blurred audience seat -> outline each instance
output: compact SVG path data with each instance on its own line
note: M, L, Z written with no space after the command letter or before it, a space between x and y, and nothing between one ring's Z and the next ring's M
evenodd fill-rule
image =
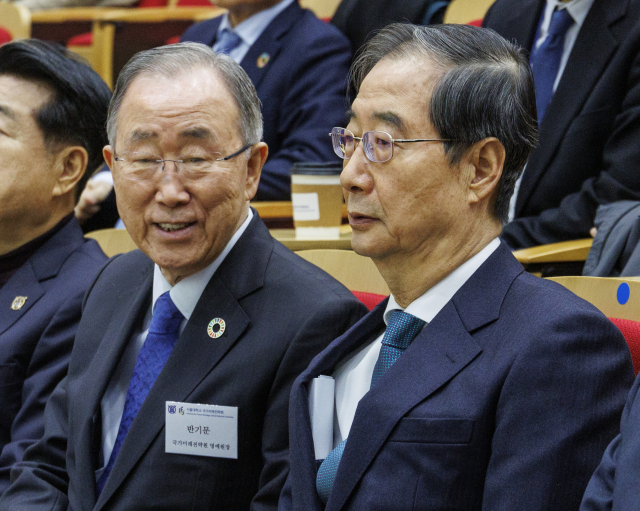
M390 293L389 288L370 258L361 256L350 250L336 250L326 249L324 250L304 250L296 252L301 257L319 267L335 278L352 291L355 296L371 310Z
M633 277L625 278L609 278L568 276L549 279L561 284L572 292L591 303L610 319L620 330L624 336L630 350L636 375L640 370L640 278Z
M9 3L0 2L0 44L4 44L13 40L29 38L31 34L31 16L29 11L26 7Z
M85 237L93 239L97 241L103 251L108 257L112 257L117 254L129 252L138 248L128 233L125 229L118 229L110 228L108 229L97 230L86 234Z
M469 24L478 25L478 20L481 20L495 0L452 0L445 12L443 22L449 24Z
M529 272L544 277L549 277L567 275L581 275L583 266L593 242L593 238L587 238L527 248L514 251L513 254L516 258L525 268Z

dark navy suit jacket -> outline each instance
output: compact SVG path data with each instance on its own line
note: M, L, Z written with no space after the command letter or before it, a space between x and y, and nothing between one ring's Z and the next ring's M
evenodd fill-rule
M640 109L640 0L595 0L581 28L558 86L540 126L539 141L528 162L517 198L515 220L505 227L503 237L512 248L517 248L572 239L589 237L598 205L619 200L640 200ZM483 24L529 51L532 47L545 0L497 0L485 16Z
M165 365L131 425L102 494L96 499L95 478L102 442L101 400L125 349L129 345L150 306L154 263L139 250L116 257L105 267L87 294L66 379L56 388L45 412L46 425L44 438L28 450L12 472L13 483L0 500L0 509L99 511L105 509L171 511L180 510L251 511L275 509L289 469L288 456L288 406L291 384L315 355L363 316L367 309L346 288L318 268L300 258L272 238L257 214L210 280ZM238 407L238 460L165 453L165 401L189 402ZM214 341L207 333L207 324L217 316L227 322L224 334Z
M640 397L638 393L640 386L640 376L635 382L629 395L621 420L620 433L611 443L605 452L600 464L589 483L580 510L585 511L640 511Z
M501 511L528 510L561 511L576 510L591 474L608 442L617 434L618 421L633 374L629 351L620 332L596 309L557 284L526 274L504 245L500 246L421 332L405 352L360 401L326 509L330 511L471 510ZM279 511L320 511L324 508L314 488L317 471L311 435L307 387L314 376L331 374L339 362L377 337L384 328L385 301L319 355L293 385L290 406L290 439L291 471L280 501Z
M241 64L255 85L261 104L264 128L264 141L269 145L269 157L263 169L256 200L290 200L290 169L294 162L308 162L340 161L333 151L328 134L333 126L342 126L345 121L347 76L351 57L350 43L338 29L316 18L313 12L303 9L295 1L274 19L251 47ZM221 21L220 17L191 26L182 36L181 41L199 42L211 46L215 43L218 27ZM269 59L262 68L261 56Z
M107 259L95 241L85 239L76 220L72 220L51 237L11 278L0 291L0 494L9 486L10 467L22 458L25 449L43 436L44 428L43 414L46 402L55 387L66 374L76 329L80 320L82 297L100 268ZM18 295L28 297L20 310L11 310L11 304Z

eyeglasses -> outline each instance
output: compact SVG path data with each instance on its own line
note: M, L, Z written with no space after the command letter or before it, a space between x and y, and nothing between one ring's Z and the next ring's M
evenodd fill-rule
M238 156L251 147L254 144L247 144L242 148L230 155L223 157L217 152L195 151L193 154L181 155L176 160L168 159L164 159L155 154L140 152L123 152L115 156L114 160L122 163L121 168L121 172L128 177L140 180L151 178L161 171L165 171L165 162L173 162L176 166L177 171L187 178L196 178L207 174L213 170L218 162L227 161Z
M357 146L357 141L362 141L365 155L371 162L385 162L390 160L393 156L393 151L394 143L399 142L403 143L420 142L443 142L452 141L449 139L393 139L388 133L381 131L371 131L364 133L362 137L355 137L351 131L344 128L334 127L329 135L331 136L334 152L341 158L347 160L351 158Z

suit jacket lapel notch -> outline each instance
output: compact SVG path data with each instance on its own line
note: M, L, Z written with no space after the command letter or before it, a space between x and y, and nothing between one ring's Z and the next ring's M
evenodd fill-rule
M626 12L627 0L617 1L613 0L611 6L596 1L592 6L581 28L560 81L540 126L541 137L538 144L539 149L533 153L523 177L516 203L516 217L521 213L555 155L571 124L580 113L596 84L620 44L611 28Z

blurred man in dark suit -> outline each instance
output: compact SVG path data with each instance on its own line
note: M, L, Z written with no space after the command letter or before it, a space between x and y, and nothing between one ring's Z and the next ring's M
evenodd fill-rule
M44 426L43 415L45 404L54 388L67 372L68 361L80 316L83 295L106 258L94 240L85 240L73 213L74 205L89 175L103 161L101 151L106 139L105 124L108 104L111 94L107 86L91 68L60 47L33 40L14 42L0 48L0 494L8 487L10 467L22 459L25 449L43 435Z

